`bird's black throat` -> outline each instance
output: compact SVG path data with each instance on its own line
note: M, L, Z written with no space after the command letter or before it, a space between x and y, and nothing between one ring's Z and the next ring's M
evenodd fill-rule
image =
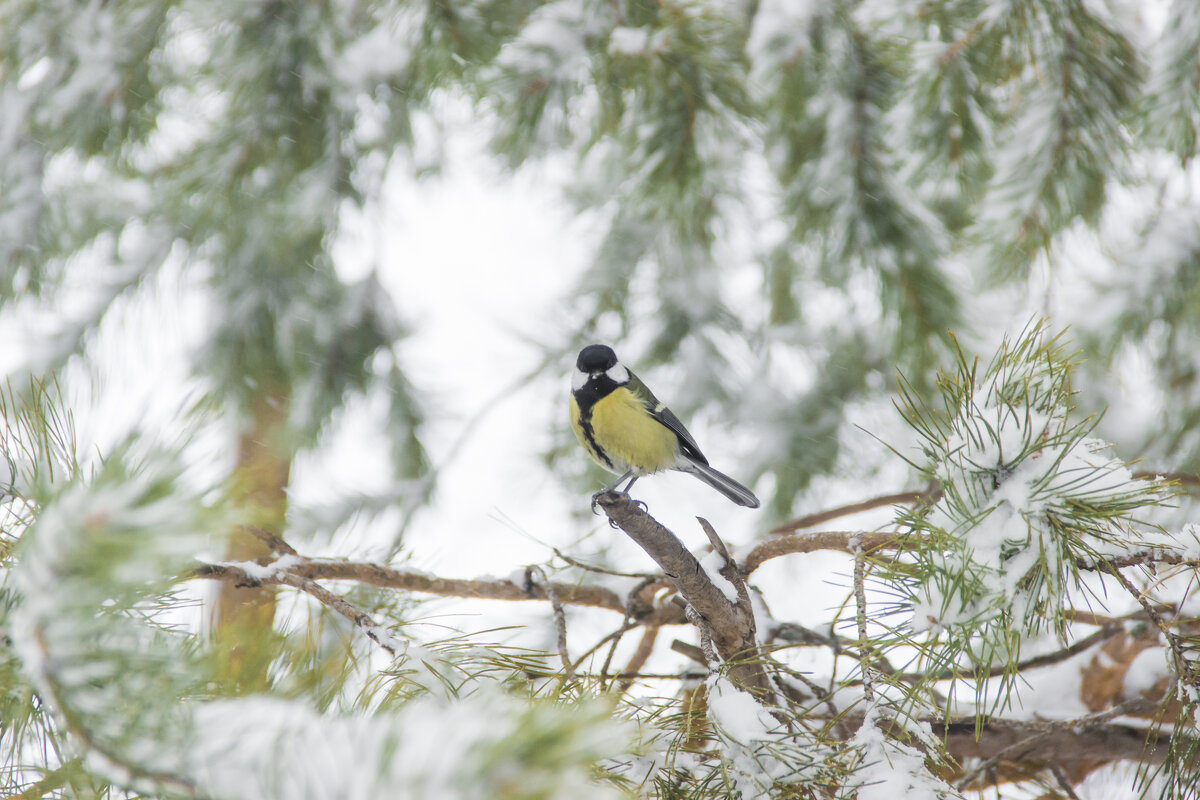
M615 390L619 385L606 374L602 373L588 379L581 388L572 391L579 409L579 427L591 449L602 462L611 470L614 466L612 460L596 440L592 422L592 413L595 403Z
M597 402L612 392L620 385L605 373L601 373L589 377L583 386L573 392L575 398L580 410L581 417L590 419L592 407Z

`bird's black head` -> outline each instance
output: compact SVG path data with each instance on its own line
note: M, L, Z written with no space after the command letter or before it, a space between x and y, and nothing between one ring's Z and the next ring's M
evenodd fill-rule
M586 347L579 353L572 381L572 389L581 407L589 405L618 387L629 383L632 375L618 360L613 349L605 345L594 344Z
M593 344L582 349L578 355L576 367L580 372L587 373L605 372L619 362L612 348L599 344Z

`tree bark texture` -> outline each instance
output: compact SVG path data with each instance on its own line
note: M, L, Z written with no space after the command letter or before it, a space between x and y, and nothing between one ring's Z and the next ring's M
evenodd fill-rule
M270 546L254 529L279 536L285 527L291 462L291 452L286 440L287 396L282 392L262 391L252 399L247 427L239 434L237 463L232 478L231 494L242 523L230 532L225 559L235 562L257 561L274 557ZM268 668L275 652L273 640L276 603L274 587L238 585L227 579L220 586L214 612L214 636L224 676L232 685L247 693L266 689L268 682Z

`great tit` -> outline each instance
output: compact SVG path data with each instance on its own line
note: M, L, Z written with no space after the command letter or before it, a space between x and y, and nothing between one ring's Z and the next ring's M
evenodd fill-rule
M620 476L615 483L595 495L614 490L628 478L627 493L638 477L666 470L675 470L692 474L739 505L756 509L760 503L751 491L733 479L712 468L683 424L631 371L619 362L612 348L594 343L582 349L577 359L569 405L571 426L584 449L603 468Z

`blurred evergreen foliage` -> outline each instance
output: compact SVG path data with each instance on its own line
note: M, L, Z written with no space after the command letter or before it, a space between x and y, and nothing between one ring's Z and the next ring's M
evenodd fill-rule
M413 115L437 113L437 91L467 93L494 130L494 149L511 165L566 151L581 165L567 194L610 226L576 292L577 337L549 348L564 354L602 329L627 336L626 359L645 370L665 361L683 366L679 410L688 417L704 407L753 431L790 440L766 459L745 452L748 474L789 473L774 489L772 508L783 517L815 475L856 468L828 418L895 389L893 367L900 366L920 392L947 351L948 331L989 340L971 302L981 290L1047 273L1055 280L1073 237L1097 237L1107 264L1106 243L1121 235L1155 281L1121 273L1144 297L1104 317L1074 314L1063 296L1063 321L1083 327L1089 365L1101 374L1122 342L1163 349L1155 387L1173 409L1195 400L1194 365L1151 328L1155 318L1173 325L1200 317L1187 276L1195 272L1196 230L1157 224L1192 211L1194 175L1199 15L1183 0L1170 4L1157 42L1153 11L1072 0L788 3L528 2L346 3L340 4L139 2L110 7L6 2L0 50L5 116L0 207L4 296L55 291L81 252L100 259L108 301L138 286L173 255L203 271L222 310L199 366L226 397L246 399L247 376L288 387L294 430L308 440L350 392L387 386L401 474L421 474L420 405L391 349L405 328L372 278L355 287L338 278L329 254L344 206L372 200L388 161L413 147ZM860 340L863 348L828 347L813 359L814 374L860 377L800 385L774 365L776 351L812 347L817 340ZM1199 421L1176 418L1162 468L1200 466ZM759 264L764 308L754 317L727 307L728 284L749 265ZM1126 191L1156 189L1163 193L1161 207L1135 231L1123 224ZM59 356L76 351L108 307L102 297L61 338ZM1063 277L1063 292L1083 292L1106 273L1084 266ZM1179 158L1174 168L1146 169L1165 149ZM1171 247L1143 248L1138 241L1166 235ZM788 407L829 407L830 414L796 415ZM796 460L814 444L831 456ZM746 388L720 376L750 373Z

